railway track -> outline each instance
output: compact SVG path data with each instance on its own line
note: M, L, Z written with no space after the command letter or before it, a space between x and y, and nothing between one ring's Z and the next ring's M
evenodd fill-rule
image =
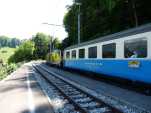
M34 66L34 67L41 76L49 83L54 87L54 89L55 93L57 89L58 95L60 95L64 98L68 100L70 104L72 104L74 107L74 111L72 108L71 112L82 113L122 113L121 111L113 107L108 104L107 104L101 100L95 97L94 96L87 93L73 85L53 74L44 69L43 67L39 66Z

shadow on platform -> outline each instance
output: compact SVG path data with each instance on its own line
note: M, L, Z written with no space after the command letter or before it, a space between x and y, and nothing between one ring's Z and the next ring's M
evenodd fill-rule
M2 84L0 86L1 87L0 90L0 94L5 93L12 92L10 91L17 90L28 90L27 81L27 76L22 76L24 77L20 77L7 80ZM28 77L29 75L30 85L30 86L33 91L39 91L39 88L37 88L37 85L39 85L35 79L34 75L37 75L35 74L34 73L34 72L30 73L29 73Z
M45 104L43 105L41 105L35 108L36 109L32 112L35 113L54 113L53 110L49 105ZM31 110L27 109L25 110L24 110L20 113L31 113Z

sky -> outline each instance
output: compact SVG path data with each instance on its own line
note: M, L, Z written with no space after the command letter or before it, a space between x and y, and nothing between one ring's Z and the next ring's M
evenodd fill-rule
M60 40L64 39L67 35L63 27L56 27L44 24L41 23L45 23L56 24L62 25L63 23L63 19L64 15L67 11L66 6L72 4L72 0L0 0L0 35L4 35L10 37L15 37L21 39L28 39L30 38L38 32L42 32L52 36L58 37Z

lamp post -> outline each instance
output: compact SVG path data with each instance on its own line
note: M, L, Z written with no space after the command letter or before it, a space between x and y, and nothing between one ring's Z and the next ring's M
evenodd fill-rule
M79 2L75 3L78 7L78 44L80 44L80 16L81 18L80 9L81 3L77 3Z

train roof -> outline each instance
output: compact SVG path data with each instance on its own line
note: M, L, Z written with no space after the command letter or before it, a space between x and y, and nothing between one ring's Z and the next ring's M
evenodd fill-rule
M73 49L79 47L81 47L87 45L96 43L101 42L107 41L115 39L117 39L132 35L135 35L139 33L143 33L146 32L151 31L151 23L149 24L143 25L139 27L134 28L120 32L105 36L99 38L89 41L84 42L76 45L71 46L66 48L65 50Z

